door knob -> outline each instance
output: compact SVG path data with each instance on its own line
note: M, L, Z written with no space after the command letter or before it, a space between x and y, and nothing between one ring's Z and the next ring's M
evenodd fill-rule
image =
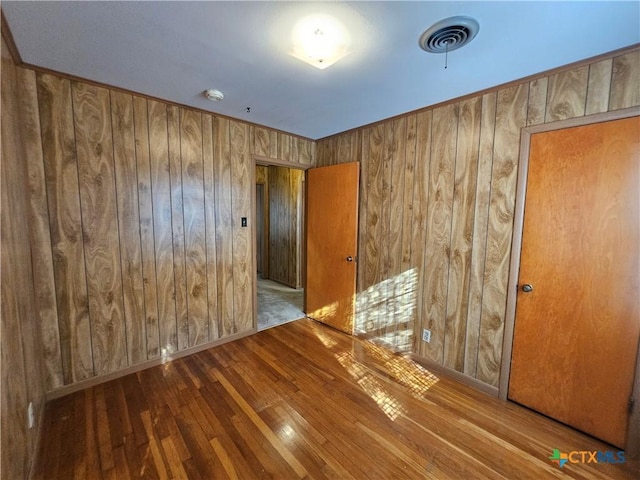
M530 284L524 284L522 287L522 291L526 293L530 293L533 289L533 286Z
M351 256L347 256L346 259L347 262L353 262L353 257Z

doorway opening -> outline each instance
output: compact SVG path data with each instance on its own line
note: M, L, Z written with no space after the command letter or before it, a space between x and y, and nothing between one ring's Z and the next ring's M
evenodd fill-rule
M255 217L256 233L255 237L256 267L256 326L259 331L306 317L303 311L304 231L304 170L309 166L256 158L255 175Z

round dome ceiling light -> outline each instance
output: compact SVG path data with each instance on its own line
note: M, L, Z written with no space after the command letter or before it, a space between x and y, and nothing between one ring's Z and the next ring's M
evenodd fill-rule
M475 19L464 16L455 16L439 21L426 30L421 36L419 40L419 44L422 49L428 52L435 53L447 53L462 47L471 41L477 34L479 30L479 24Z
M224 99L224 95L221 91L214 89L209 89L204 91L204 94L207 99L213 101L220 101Z

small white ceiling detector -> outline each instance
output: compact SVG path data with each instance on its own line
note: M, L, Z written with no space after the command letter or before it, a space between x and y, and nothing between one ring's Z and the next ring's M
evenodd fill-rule
M204 94L207 99L213 101L220 101L224 99L224 95L221 91L214 89L209 89L204 91Z

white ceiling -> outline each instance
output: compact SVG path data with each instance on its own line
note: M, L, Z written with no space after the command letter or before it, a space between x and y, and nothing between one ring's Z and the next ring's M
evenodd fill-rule
M636 1L536 1L532 2L446 1L398 2L392 1L346 2L22 2L2 1L2 8L23 62L203 109L316 139L397 115L640 42L640 2ZM353 38L352 53L325 70L318 70L289 55L289 37L295 22L306 15L315 12L332 14L346 26ZM434 23L454 15L472 16L481 24L478 35L469 45L450 53L445 71L443 55L426 53L417 46L420 34ZM226 99L216 104L206 100L201 92L209 88L221 89Z

